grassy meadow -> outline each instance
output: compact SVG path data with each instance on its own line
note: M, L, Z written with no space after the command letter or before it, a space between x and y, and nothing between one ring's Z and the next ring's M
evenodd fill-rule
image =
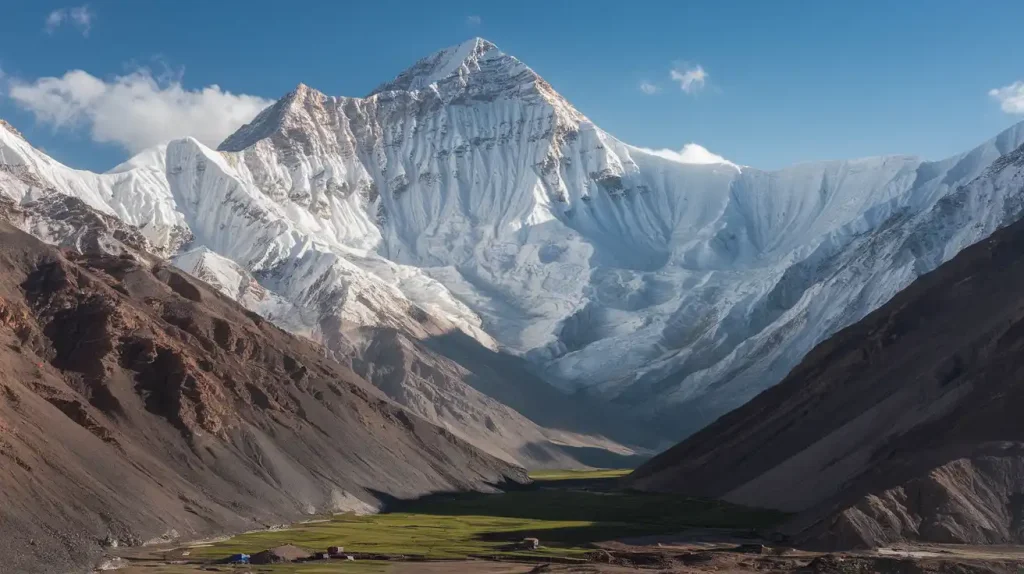
M627 470L598 470L590 471L547 471L534 474L534 486L498 494L469 494L439 495L396 504L389 512L369 516L337 515L325 521L300 524L290 528L247 533L216 543L190 548L189 559L217 560L238 553L252 554L285 543L321 551L332 545L344 546L346 552L404 557L408 559L451 560L474 558L533 561L562 561L583 560L595 542L623 537L673 533L692 527L757 529L775 524L784 516L777 512L746 508L716 501L673 496L619 491L610 488ZM371 572L387 563L364 560L349 562L334 560L327 562L251 568L253 572L279 572L286 573ZM508 545L525 537L537 537L543 546L537 551L513 550ZM559 483L570 485L585 483L587 487L559 487Z
M530 477L536 481L586 480L617 479L625 476L632 472L632 469L589 469L585 470L543 470L531 472Z

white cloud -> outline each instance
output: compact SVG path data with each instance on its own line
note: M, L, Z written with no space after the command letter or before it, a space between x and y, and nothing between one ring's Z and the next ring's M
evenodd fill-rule
M474 27L480 26L482 23L482 18L478 15L471 15L466 17L466 22L469 26Z
M641 151L667 159L681 163L690 164L725 164L739 170L739 166L721 156L711 152L699 144L693 143L688 143L679 151L668 149L661 149L639 148Z
M52 34L65 23L69 23L78 29L82 35L87 37L90 31L95 15L91 10L88 5L77 6L79 7L61 8L50 12L45 21L44 29L48 34Z
M72 70L59 77L44 77L31 82L12 80L7 91L10 98L22 108L34 114L36 120L59 129L87 128L93 141L114 143L132 153L172 139L191 136L205 144L213 147L273 102L256 96L231 94L214 84L197 90L186 90L177 79L166 77L156 78L146 69L105 81L81 70Z
M645 94L649 95L653 95L659 91L659 87L651 82L646 81L642 81L639 85L639 89Z
M681 64L671 70L669 75L672 80L678 82L682 91L688 94L692 94L701 90L705 87L708 76L708 74L700 64L693 65L685 64Z
M993 89L988 92L989 96L998 101L1003 112L1011 114L1024 114L1024 81L1017 81L1012 84L997 89Z
M67 9L59 9L51 12L48 16L45 22L45 31L50 34L51 34L63 23L67 16Z

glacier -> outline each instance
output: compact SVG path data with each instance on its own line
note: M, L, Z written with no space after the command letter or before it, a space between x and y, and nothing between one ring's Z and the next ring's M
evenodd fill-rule
M770 172L738 165L711 154L668 153L625 144L595 125L526 65L479 37L429 56L363 97L331 97L302 84L212 150L192 139L174 141L142 153L103 175L69 169L35 150L10 130L0 129L0 188L21 204L52 193L68 194L139 229L156 251L284 326L337 349L359 328L386 326L423 342L458 329L489 350L522 357L534 373L563 390L647 415L667 438L689 433L780 380L814 345L881 305L917 277L1021 215L1020 147L1024 140L1022 123L969 151L938 162L903 155L808 163Z

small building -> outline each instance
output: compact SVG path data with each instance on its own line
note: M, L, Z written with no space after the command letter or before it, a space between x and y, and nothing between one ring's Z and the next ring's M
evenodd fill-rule
M519 544L519 548L526 550L536 550L540 548L539 538L528 537L530 538L523 538Z

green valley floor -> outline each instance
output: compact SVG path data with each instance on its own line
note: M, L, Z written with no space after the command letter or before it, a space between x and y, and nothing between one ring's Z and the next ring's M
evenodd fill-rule
M263 566L238 567L241 571L290 573L365 572L383 571L398 562L416 562L421 569L430 561L475 560L569 564L589 562L600 541L672 533L691 528L739 529L753 536L757 529L773 526L785 516L777 512L745 508L721 502L666 495L653 495L616 490L617 480L629 470L602 469L586 471L547 471L535 473L533 485L504 493L439 495L417 500L396 502L387 512L368 516L338 515L286 528L248 533L216 542L126 554L133 571L155 574L172 574L199 571L235 554L250 554L287 544L322 552L331 546L340 546L356 560L333 560ZM529 537L540 539L538 550L514 549L515 543ZM219 564L215 567L231 571L232 565ZM500 566L486 571L504 572Z
M533 475L533 485L504 493L439 495L417 500L395 502L387 512L369 516L338 515L278 529L248 533L218 541L171 547L125 550L119 572L126 574L203 574L214 571L238 574L344 574L373 573L406 574L479 573L483 574L560 573L621 574L646 570L662 573L799 572L828 574L886 572L923 574L937 572L1018 574L1024 567L1024 553L1017 549L885 549L878 551L832 555L769 546L759 535L784 520L786 515L772 511L747 508L716 501L618 490L618 480L627 470L594 470L590 471L547 471ZM264 565L232 565L222 560L240 553L250 554L288 544L318 552L340 545L351 559L332 559ZM516 548L524 538L538 538L541 547L534 551Z

